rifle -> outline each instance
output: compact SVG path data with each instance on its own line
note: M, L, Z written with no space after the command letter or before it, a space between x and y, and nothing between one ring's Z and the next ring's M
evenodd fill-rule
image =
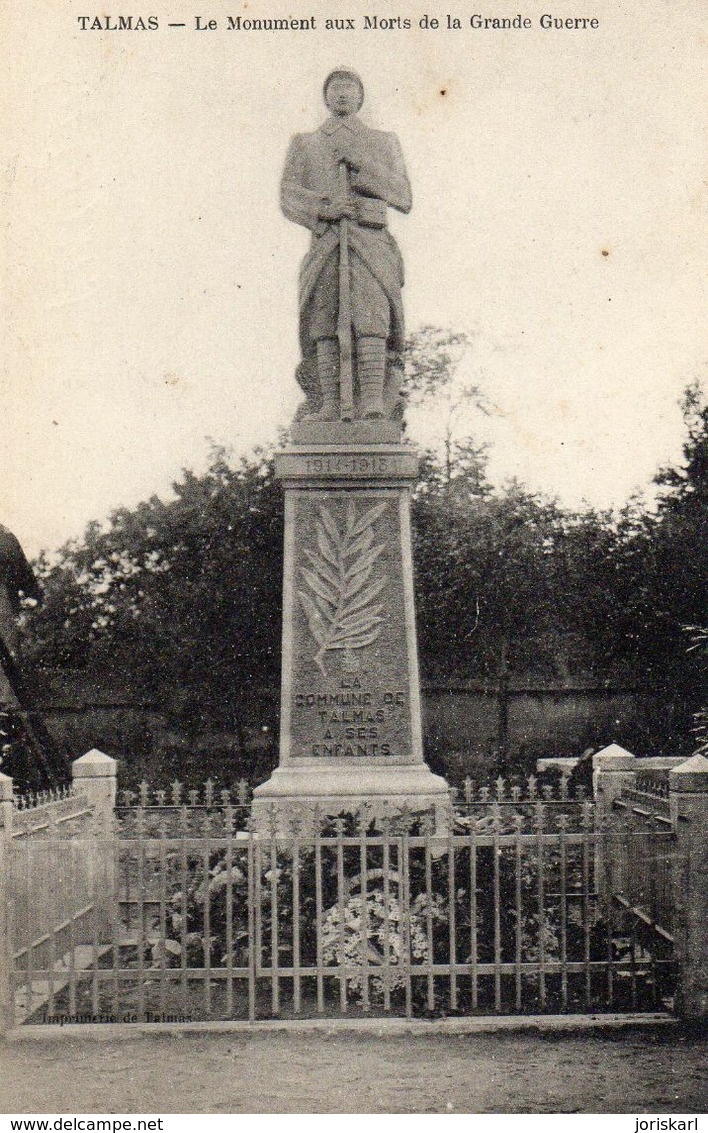
M349 264L348 221L347 216L341 216L339 223L339 303L337 329L339 348L340 370L340 415L342 420L351 421L354 416L353 376L352 357L352 320ZM339 168L342 199L347 199L349 195L348 172L346 162L342 161Z

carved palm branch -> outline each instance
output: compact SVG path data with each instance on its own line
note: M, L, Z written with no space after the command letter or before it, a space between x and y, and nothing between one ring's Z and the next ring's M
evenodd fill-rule
M305 548L303 552L311 566L300 568L306 589L297 590L311 632L319 647L314 660L326 678L324 659L328 651L360 649L376 641L381 631L383 605L375 601L385 587L386 579L371 582L372 568L385 548L386 542L374 546L374 525L389 504L385 503L374 505L357 518L355 503L350 500L347 506L344 530L340 531L330 512L324 506L320 507L316 527L317 550Z

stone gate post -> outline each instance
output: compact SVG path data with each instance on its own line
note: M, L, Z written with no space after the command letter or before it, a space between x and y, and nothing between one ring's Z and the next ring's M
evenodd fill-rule
M115 920L116 870L114 811L116 799L117 761L96 749L92 749L71 764L72 777L75 789L87 797L93 812L86 833L86 852L90 854L91 864L92 893L97 921L96 928L100 938L108 940Z
M617 823L613 819L613 803L626 787L633 787L636 781L636 756L616 744L612 744L593 755L593 791L596 808L596 830L604 834L596 843L595 866L596 888L604 901L610 897L613 883L621 885L624 880L621 876L625 862L625 856L619 851Z
M635 786L637 757L617 744L612 744L593 755L593 792L599 813L598 817L610 817L614 800L619 797L625 788Z
M672 875L675 948L679 966L679 983L676 1001L676 1012L687 1019L708 1019L708 759L700 755L695 755L669 771L669 783L671 814L677 845Z

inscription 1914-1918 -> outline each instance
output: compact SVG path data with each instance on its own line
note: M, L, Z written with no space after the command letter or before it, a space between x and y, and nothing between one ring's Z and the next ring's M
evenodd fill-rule
M407 710L408 697L401 691L363 689L358 677L350 681L344 680L339 692L301 692L294 696L294 712L306 721L308 733L313 737L307 754L314 757L387 757L395 754L390 743L390 725L395 725L402 710Z
M342 456L328 456L308 457L305 462L306 474L315 475L324 474L333 475L361 475L384 474L398 471L398 462L393 458L385 456L355 455Z
M418 459L413 450L407 450L399 446L397 451L375 453L370 451L328 452L287 451L276 455L276 471L278 476L288 482L320 480L332 480L363 479L377 481L407 481L417 474Z

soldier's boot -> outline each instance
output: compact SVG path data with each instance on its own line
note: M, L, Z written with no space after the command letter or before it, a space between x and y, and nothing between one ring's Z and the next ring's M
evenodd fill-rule
M340 414L339 350L337 339L326 338L317 340L317 372L322 398L322 403L318 412L312 415L312 419L323 421L338 419Z
M360 416L366 419L378 419L385 416L385 408L383 402L383 391L386 361L386 341L382 338L366 336L359 339L357 343L358 373L361 399Z

